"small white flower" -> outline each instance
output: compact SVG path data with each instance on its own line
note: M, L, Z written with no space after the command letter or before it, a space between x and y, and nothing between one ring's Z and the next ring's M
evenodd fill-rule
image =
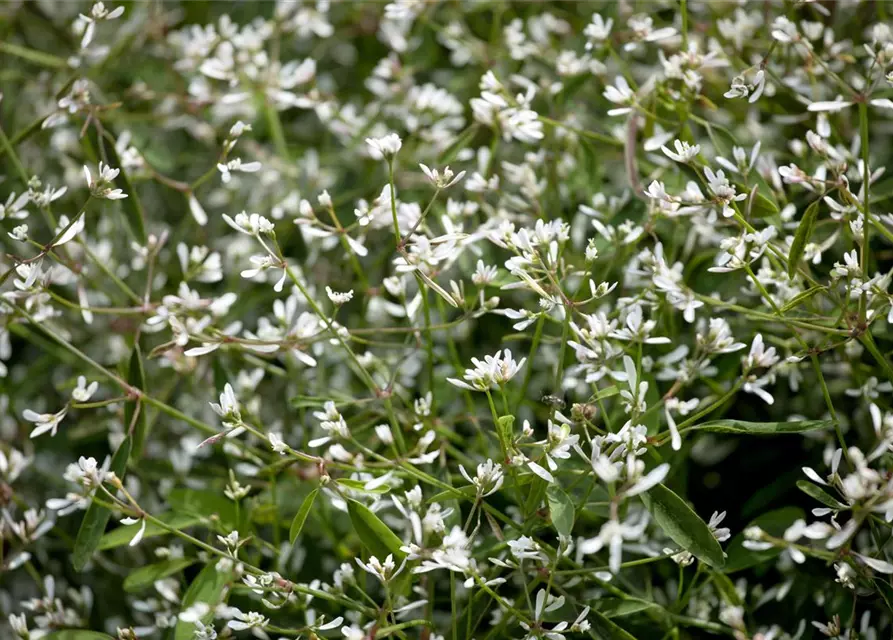
M389 159L396 155L400 150L402 146L402 142L399 136L395 133L391 133L379 138L366 138L366 142L370 149L370 153L374 159Z
M345 304L353 298L354 291L350 290L346 292L339 292L333 291L330 287L326 286L325 291L326 289L327 296L332 303L339 306Z
M115 200L123 199L129 197L120 189L115 189L110 186L112 182L120 173L120 169L114 169L100 161L98 167L98 178L94 180L88 167L85 164L83 168L88 187L94 197Z
M445 189L455 184L463 179L466 173L465 171L460 171L457 175L452 171L449 166L445 167L441 173L436 169L430 169L427 165L419 163L420 167L430 182L438 189Z
M665 146L661 146L662 152L674 161L682 163L687 163L696 158L700 151L700 145L692 145L685 141L677 140L674 141L675 153Z
M88 402L98 389L99 384L96 380L87 385L85 376L79 376L77 382L77 387L72 392L72 400L83 403Z
M55 436L57 431L58 426L67 413L67 407L54 414L39 414L27 408L23 413L23 418L28 421L36 424L30 435L30 438L35 438L49 431L51 436Z

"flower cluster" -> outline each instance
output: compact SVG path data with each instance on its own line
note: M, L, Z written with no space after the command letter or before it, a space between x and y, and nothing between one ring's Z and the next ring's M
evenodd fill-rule
M544 639L729 637L741 640L888 638L893 634L893 177L893 32L885 2L667 0L581 3L278 0L274 3L8 3L0 7L0 607L0 638L175 640L310 638Z

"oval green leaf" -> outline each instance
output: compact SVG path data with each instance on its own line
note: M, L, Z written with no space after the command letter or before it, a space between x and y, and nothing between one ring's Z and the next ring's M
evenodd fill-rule
M184 611L196 603L203 602L208 604L211 609L201 621L206 624L214 617L213 609L226 597L226 588L232 578L230 571L217 571L216 562L212 562L201 570L184 594L181 611ZM174 640L192 640L195 632L195 625L190 622L178 621L175 628Z
M788 257L788 273L789 277L793 278L805 250L805 248L814 230L819 211L819 206L820 198L810 204L807 208L799 223Z
M124 590L128 592L136 592L151 586L157 581L177 573L193 564L195 560L191 558L179 558L158 563L142 567L130 573L124 581L123 586Z
M725 562L722 549L705 522L675 493L663 485L659 484L641 496L643 501L659 526L674 542L699 559L714 568L721 568Z
M87 509L78 532L72 553L72 563L76 571L82 571L98 546L102 538L111 515L109 510L95 502L91 502ZM112 459L110 468L119 478L123 479L125 474L127 461L130 455L132 440L128 435L120 444ZM106 485L110 491L115 491L111 486Z
M797 480L796 485L801 491L825 505L833 509L847 509L848 507L834 498L823 490L818 486L805 480Z
M403 544L399 537L395 534L368 508L360 503L349 499L347 503L349 515L354 529L363 545L373 555L383 560L387 555L392 554L397 558L402 558L404 555L400 548Z
M299 535L305 523L313 505L317 495L320 489L314 489L307 496L302 503L296 515L291 524L289 536L290 543L293 544Z
M568 495L557 484L550 484L546 491L546 496L550 511L552 523L558 533L565 537L570 537L573 528L575 508L573 503Z

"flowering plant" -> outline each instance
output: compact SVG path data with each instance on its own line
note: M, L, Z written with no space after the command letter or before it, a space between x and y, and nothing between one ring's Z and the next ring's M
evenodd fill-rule
M689 0L606 3L421 2L127 3L121 6L43 0L0 5L0 436L0 636L25 640L211 640L215 638L482 639L889 638L893 632L893 294L893 184L885 169L893 160L893 32L885 2L792 0L737 4Z

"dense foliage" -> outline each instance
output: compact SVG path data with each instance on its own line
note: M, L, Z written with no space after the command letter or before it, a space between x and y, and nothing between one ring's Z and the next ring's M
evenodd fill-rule
M890 638L893 633L893 331L893 175L893 32L886 2L777 1L467 2L88 3L37 1L0 4L0 614L0 637L28 640L210 640L214 638L485 639Z

